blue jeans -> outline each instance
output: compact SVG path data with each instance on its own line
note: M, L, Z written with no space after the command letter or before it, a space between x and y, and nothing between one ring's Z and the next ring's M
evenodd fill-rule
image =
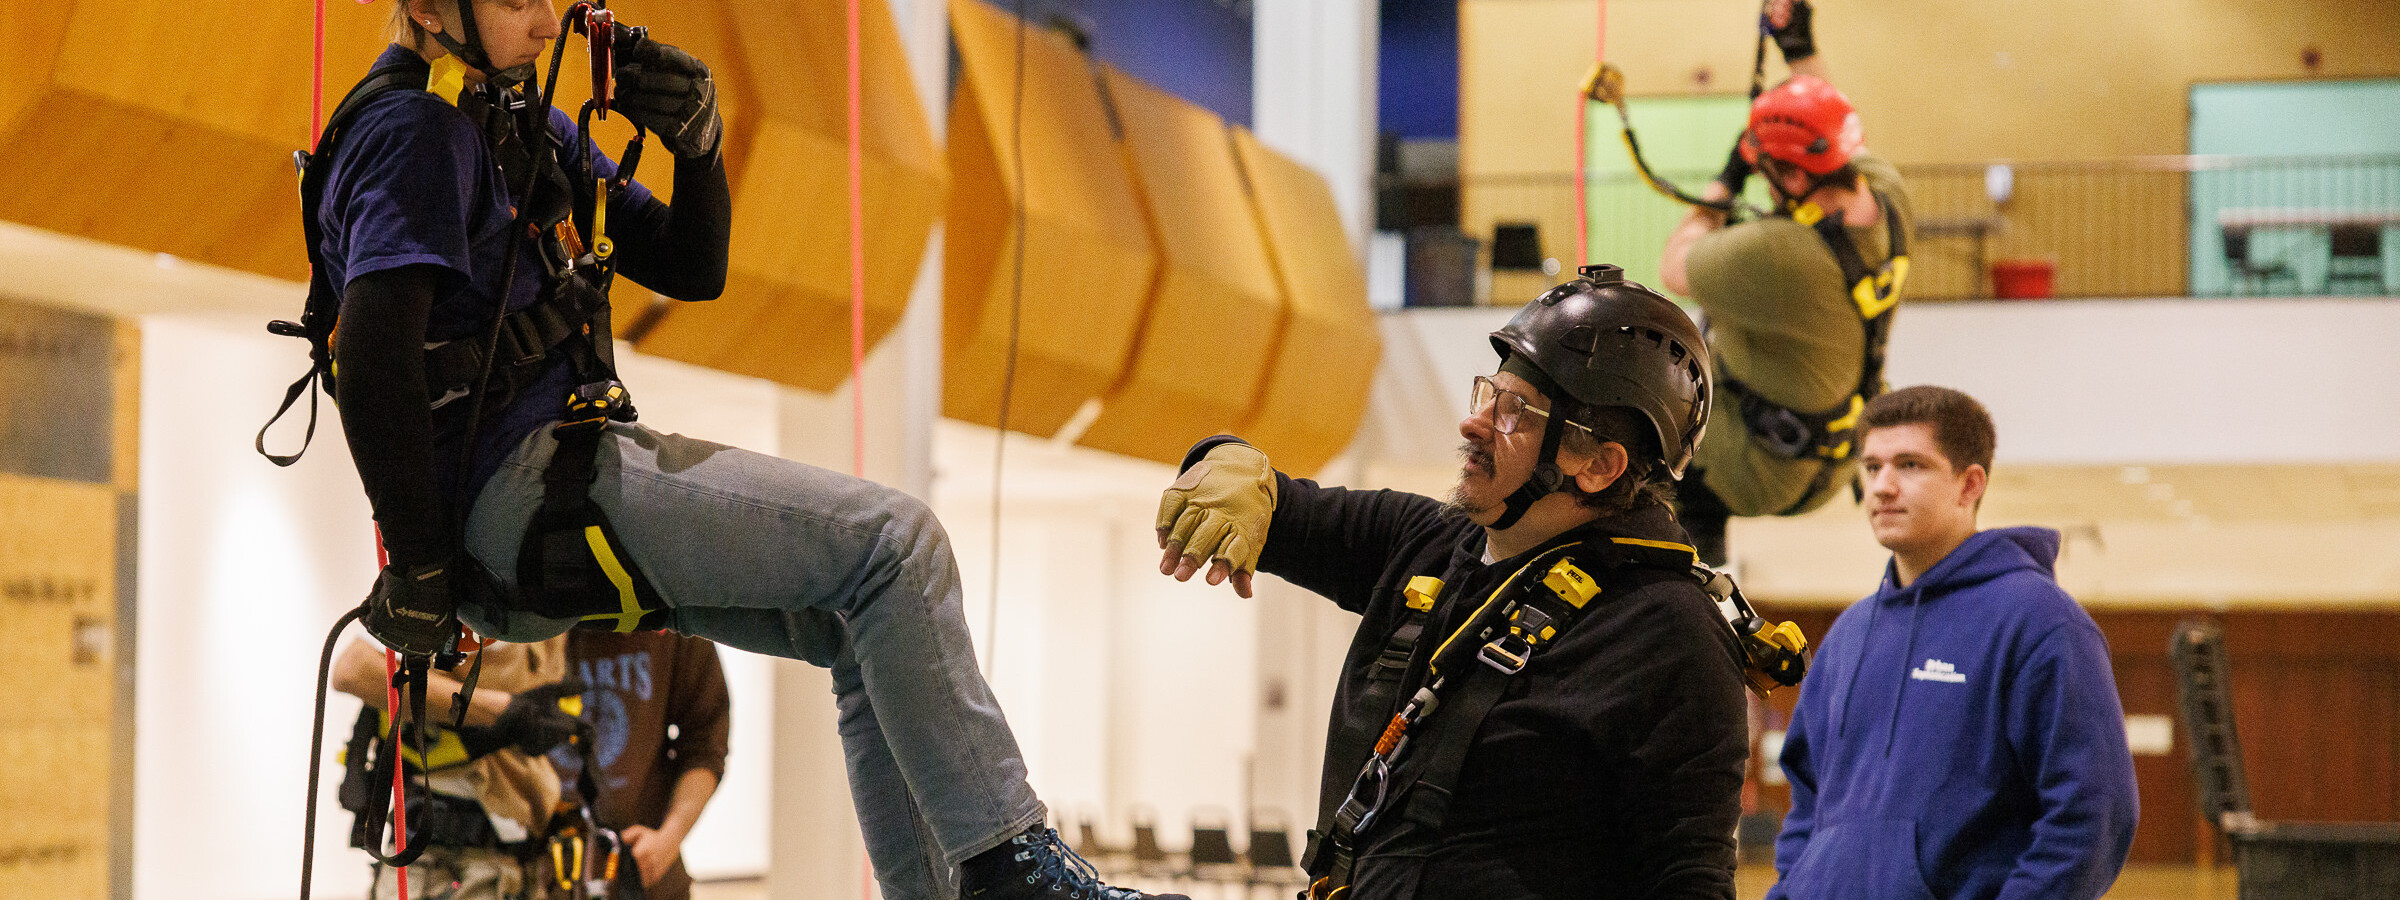
M946 893L952 866L1044 821L1047 813L1028 785L1021 752L976 661L962 612L960 579L945 531L922 501L888 487L799 463L628 424L610 423L599 447L591 496L668 607L672 629L743 650L806 661L831 669L855 810L885 898L930 898ZM478 496L467 523L467 547L513 589L519 544L543 493L542 474L557 444L543 427L514 451ZM483 635L514 641L541 640L574 624L513 611L468 608L461 616Z

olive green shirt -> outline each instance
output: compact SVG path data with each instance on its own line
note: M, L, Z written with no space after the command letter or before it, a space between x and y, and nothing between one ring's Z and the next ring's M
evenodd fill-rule
M1707 340L1721 376L1737 379L1767 400L1802 413L1818 413L1847 402L1862 375L1865 335L1859 311L1830 248L1814 229L1780 216L1735 225L1706 234L1693 245L1685 264L1694 301L1707 313ZM1815 496L1804 497L1824 462L1781 459L1751 440L1738 403L1721 391L1695 458L1708 486L1738 516L1772 515L1816 509L1850 480L1838 471ZM1862 155L1853 161L1871 189L1887 200L1904 229L1913 226L1913 215L1897 169L1880 158ZM1892 252L1886 224L1847 228L1868 266L1880 266Z

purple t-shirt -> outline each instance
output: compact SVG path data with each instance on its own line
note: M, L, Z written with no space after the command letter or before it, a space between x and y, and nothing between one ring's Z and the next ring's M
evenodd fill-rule
M441 270L427 327L426 342L480 338L489 327L507 260L506 243L514 209L499 169L476 124L447 101L421 89L389 92L359 110L333 154L318 215L322 233L319 255L330 284L344 287L363 274L423 264ZM574 377L565 358L556 359L478 434L467 482L455 483L467 402L450 403L436 410L436 467L446 493L465 507L511 449L537 428L560 417ZM507 286L508 308L513 311L536 301L544 269L531 237L522 237L512 283ZM375 65L422 63L412 51L393 44ZM555 108L549 111L550 128L561 136L574 132L568 116ZM628 208L641 208L651 195L635 182L624 201ZM614 177L615 162L595 152L598 178ZM591 142L580 137L568 143L594 154Z

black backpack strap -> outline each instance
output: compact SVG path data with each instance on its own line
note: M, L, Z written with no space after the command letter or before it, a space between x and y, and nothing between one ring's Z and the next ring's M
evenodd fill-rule
M329 166L315 164L330 158L343 132L365 106L390 92L423 88L424 64L403 60L375 67L336 105L311 151L295 152L294 160L300 176L301 213L307 254L312 266L308 293L300 322L274 321L267 328L275 334L309 339L311 362L310 370L291 384L273 416L261 427L253 443L256 452L281 468L295 464L312 443L318 416L318 402L313 389L321 386L329 394L333 392L331 339L340 301L339 291L329 282L324 262L319 256L323 233L318 217ZM302 446L289 455L270 454L264 446L265 433L294 405L302 393L309 393L309 419Z

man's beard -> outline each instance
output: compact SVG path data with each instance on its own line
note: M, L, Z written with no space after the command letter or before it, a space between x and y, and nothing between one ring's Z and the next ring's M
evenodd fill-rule
M1468 476L1465 464L1471 463L1481 468L1488 479L1494 473L1492 456L1469 440L1459 445L1458 452L1462 461L1461 471L1445 503L1445 509L1450 512L1470 517L1489 508L1469 506L1466 481Z

